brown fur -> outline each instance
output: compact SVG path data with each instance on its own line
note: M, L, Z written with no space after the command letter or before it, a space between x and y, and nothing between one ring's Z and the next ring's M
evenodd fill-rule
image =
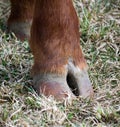
M64 73L65 69L65 65L67 65L69 59L72 59L75 65L80 67L82 69L86 68L86 63L81 50L79 42L79 33L78 20L73 4L71 0L36 0L32 28L31 33L30 46L32 50L34 57L34 61L33 72L34 74L42 72Z
M34 0L10 0L11 4L11 12L10 16L8 20L8 22L15 22L13 21L17 22L16 21L18 22L23 21L27 21L32 19L33 17L33 12L34 4Z

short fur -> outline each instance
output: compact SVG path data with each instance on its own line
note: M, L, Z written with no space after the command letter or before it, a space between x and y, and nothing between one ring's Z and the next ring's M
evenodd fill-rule
M22 21L20 22L31 20L33 18L33 14L34 2L36 0L10 0L11 4L11 12L10 16L8 20L8 22L15 22L13 21L17 22L15 21L19 22Z
M73 63L77 66L78 66L82 69L87 68L86 63L82 52L80 47L79 40L79 27L77 15L73 6L73 4L71 0L36 0L32 28L31 33L30 46L32 50L34 56L34 60L33 73L37 74L41 72L49 72L60 73L64 73L65 69L65 67L68 63L69 59L72 59Z
M10 32L10 31L15 33L16 36L21 40L29 39L30 35L30 30L33 17L34 3L35 0L10 0L11 4L11 11L10 15L8 19L7 26L8 24L8 32Z

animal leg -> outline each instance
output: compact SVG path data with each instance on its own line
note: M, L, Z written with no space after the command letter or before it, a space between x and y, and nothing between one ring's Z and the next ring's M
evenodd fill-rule
M14 32L15 34L18 38L18 39L22 40L29 39L30 35L30 30L33 16L34 0L10 0L11 4L11 12L9 17L8 20L7 24L8 28L8 32Z

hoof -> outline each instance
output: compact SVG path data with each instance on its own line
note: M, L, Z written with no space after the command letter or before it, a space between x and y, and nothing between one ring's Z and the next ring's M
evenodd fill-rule
M58 100L62 100L69 97L74 98L76 94L76 96L82 96L84 98L92 98L94 94L92 86L88 76L87 70L83 69L81 69L77 66L76 66L71 62L69 62L68 67L68 74L63 75L53 74L40 74L36 76L34 76L33 81L33 86L35 90L36 90L38 94L42 94L48 97L51 96Z
M94 94L93 90L88 74L87 69L85 70L86 69L81 69L77 66L76 66L71 62L69 62L68 67L68 72L67 81L69 85L73 91L73 93L77 96L82 96L84 98L88 98L86 97L92 98Z
M46 75L40 75L34 78L34 84L33 86L35 90L36 90L39 95L43 95L48 96L46 97L52 96L57 100L62 100L70 98L71 99L75 97L74 95L67 84L66 79L66 77L64 76L60 76L53 74L55 75L51 74L52 75L48 74Z

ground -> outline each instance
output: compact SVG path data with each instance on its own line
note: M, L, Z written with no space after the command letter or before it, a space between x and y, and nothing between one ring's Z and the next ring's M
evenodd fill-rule
M6 34L4 31L6 27L5 23L10 11L10 7L9 3L6 3L1 0L0 3L0 127L120 127L120 0L74 0L74 4L78 15L80 20L80 31L81 33L80 42L88 64L89 66L89 74L91 81L93 85L95 94L93 100L84 99L79 97L73 101L70 100L62 102L56 102L52 97L46 98L42 96L38 96L35 92L29 85L33 83L30 74L31 67L33 63L33 58L27 41L21 42L16 38L14 34Z

